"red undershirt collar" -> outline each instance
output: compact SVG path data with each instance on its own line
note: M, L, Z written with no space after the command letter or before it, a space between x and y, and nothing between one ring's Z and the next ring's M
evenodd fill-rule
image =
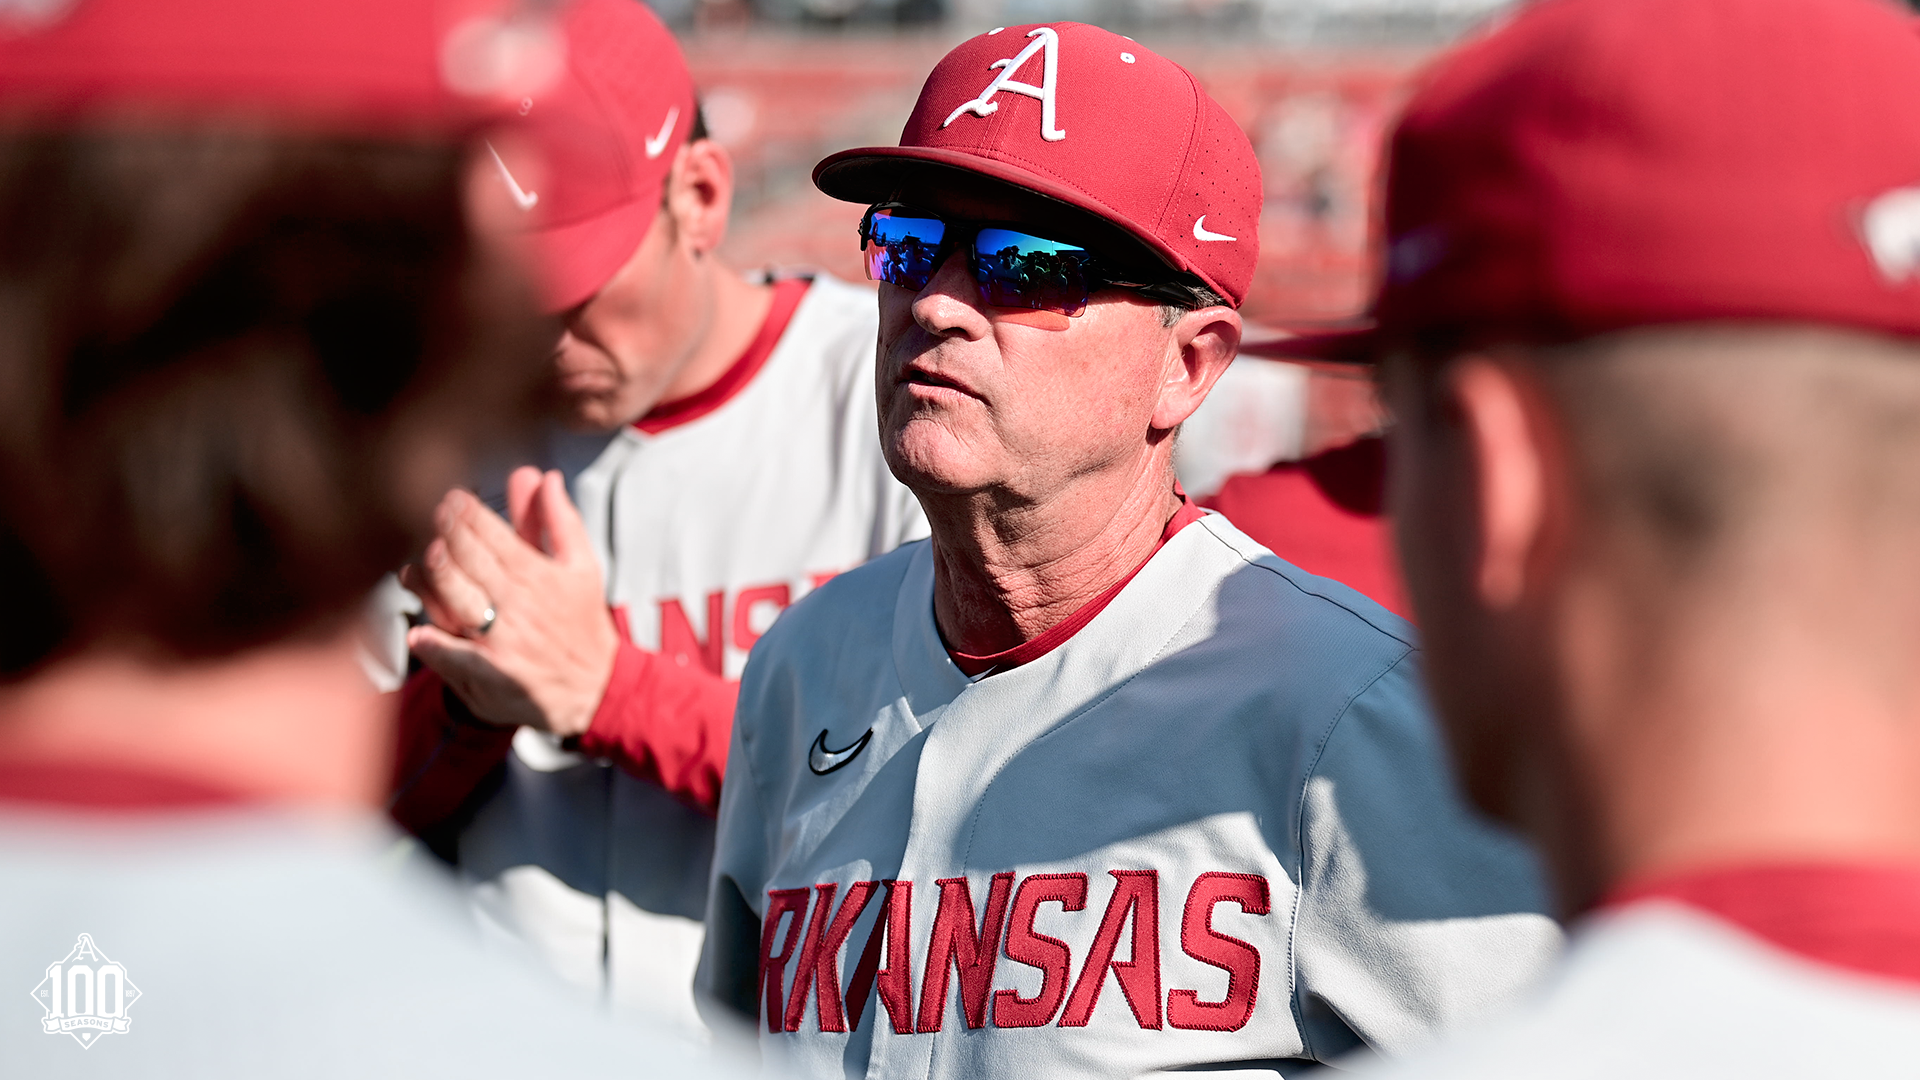
M74 761L0 761L0 804L24 804L63 809L116 813L131 813L205 809L249 802L247 796L200 780L131 765Z
M808 278L789 278L774 282L771 306L757 334L737 360L711 385L695 393L674 401L659 404L633 424L645 434L655 435L701 418L720 408L745 388L766 364L811 283Z
M1710 913L1788 951L1839 968L1920 984L1920 866L1835 863L1750 864L1682 873L1623 886L1610 894L1603 906L1614 909L1649 900L1673 900Z
M1127 575L1078 609L1070 616L1033 639L1005 651L988 655L969 655L947 648L954 665L970 678L978 678L989 672L1005 671L1039 659L1067 641L1109 605L1170 539L1184 527L1203 516L1204 511L1176 485L1176 492L1183 501L1166 525L1152 552Z

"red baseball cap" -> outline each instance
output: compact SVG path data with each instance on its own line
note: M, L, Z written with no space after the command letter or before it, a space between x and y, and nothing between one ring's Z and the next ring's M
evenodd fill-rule
M657 17L640 0L578 0L564 12L565 68L546 92L529 95L517 104L521 119L491 145L502 181L527 215L545 306L561 312L593 298L635 253L661 206L667 174L697 118L694 85L677 42Z
M1639 325L1724 320L1809 322L1920 336L1920 33L1909 15L1880 0L1544 0L1442 60L1424 79L1391 138L1385 214L1387 257L1368 328L1271 342L1270 355L1361 360L1421 339L1463 345L1504 340L1564 341Z
M552 64L550 48L528 20L517 20L501 0L56 0L0 5L0 123L17 128L213 119L324 131L411 135L464 132L489 117Z
M1193 274L1237 306L1246 296L1258 255L1258 225L1263 193L1258 161L1246 136L1187 70L1128 39L1090 25L1069 22L999 28L966 41L944 57L930 74L896 147L867 147L835 153L815 166L813 181L827 195L850 202L874 202L888 198L903 175L930 167L971 171L1047 196L1123 228L1171 268Z

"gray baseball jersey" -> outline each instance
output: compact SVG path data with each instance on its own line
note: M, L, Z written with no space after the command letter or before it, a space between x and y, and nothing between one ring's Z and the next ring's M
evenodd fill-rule
M1124 1076L1333 1056L1363 1043L1395 1052L1509 997L1552 958L1560 940L1527 849L1468 815L1450 784L1423 700L1412 627L1354 591L1281 562L1215 514L1175 534L1106 608L1061 647L1021 667L971 681L950 661L933 620L931 545L917 542L831 583L789 612L757 649L744 678L721 810L700 989L759 1021L762 1047L806 1076Z

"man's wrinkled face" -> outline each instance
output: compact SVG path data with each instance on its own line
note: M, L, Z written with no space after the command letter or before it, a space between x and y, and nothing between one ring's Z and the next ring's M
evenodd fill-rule
M955 250L920 293L881 283L876 389L883 450L894 474L920 494L962 494L996 487L1036 500L1087 473L1112 468L1167 433L1150 432L1150 421L1170 359L1179 360L1172 333L1161 322L1159 305L1123 289L1098 292L1080 316L1036 318L983 304L963 250ZM899 201L954 219L1013 222L1040 235L1057 234L1057 224L1022 216L1022 207L1007 199L939 189L904 192Z
M711 318L711 297L699 289L691 254L677 240L677 232L667 210L658 213L636 252L599 293L564 316L565 328L555 349L553 367L569 425L585 430L611 430L640 418L656 404L692 356Z

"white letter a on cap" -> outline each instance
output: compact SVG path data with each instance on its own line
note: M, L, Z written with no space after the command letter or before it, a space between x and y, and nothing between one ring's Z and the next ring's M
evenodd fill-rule
M1001 70L976 99L967 102L955 109L940 127L948 126L963 113L970 112L979 117L987 117L997 111L998 105L991 100L998 92L1005 91L1040 99L1042 106L1041 135L1046 141L1061 141L1066 133L1055 126L1055 87L1057 72L1058 37L1051 27L1040 27L1029 32L1029 37L1035 39L1014 57L995 61L988 68ZM1036 51L1044 52L1042 81L1040 86L1014 81L1013 77Z

